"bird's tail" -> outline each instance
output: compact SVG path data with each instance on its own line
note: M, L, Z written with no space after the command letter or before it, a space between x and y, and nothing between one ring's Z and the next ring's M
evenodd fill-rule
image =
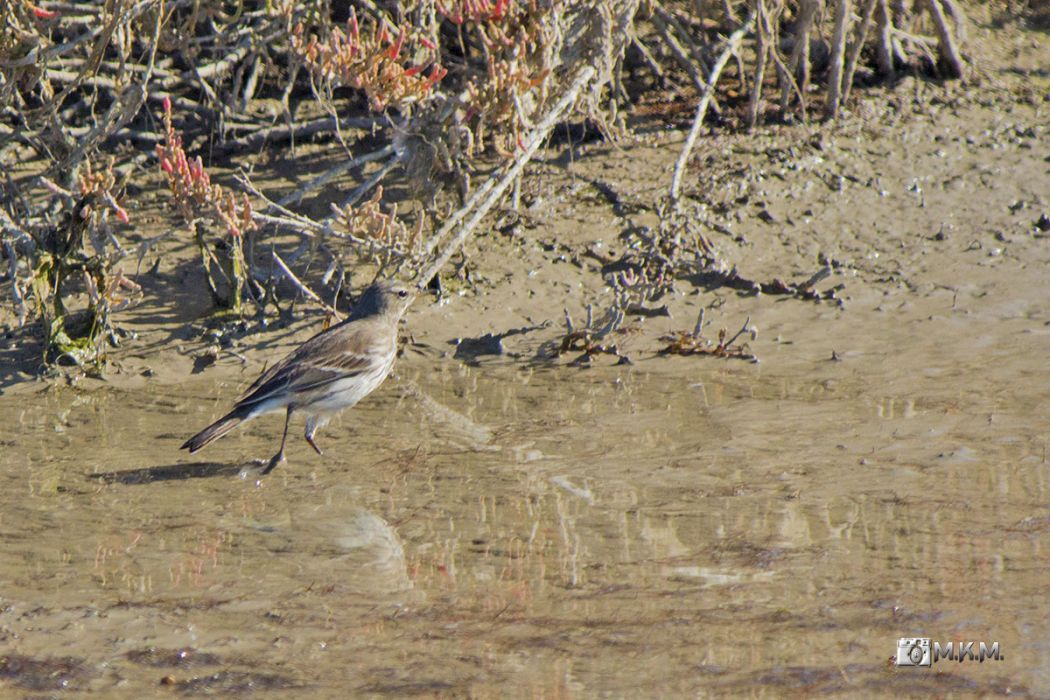
M241 408L237 408L202 430L184 443L180 449L188 449L190 453L194 453L216 440L224 436L238 425L251 417L250 412Z

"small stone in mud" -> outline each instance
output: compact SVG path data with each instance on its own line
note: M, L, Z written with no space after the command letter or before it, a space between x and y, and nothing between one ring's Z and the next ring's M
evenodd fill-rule
M484 355L503 355L505 351L502 342L504 336L487 333L477 338L459 338L455 340L456 350L454 355L455 359L472 359Z
M194 357L194 364L191 373L198 374L202 372L217 361L219 351L217 347L212 346Z

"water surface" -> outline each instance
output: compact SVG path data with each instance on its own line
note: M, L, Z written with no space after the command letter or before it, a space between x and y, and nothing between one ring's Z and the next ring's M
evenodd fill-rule
M627 368L533 369L408 358L399 377L319 435L327 455L318 458L296 435L287 463L262 481L238 476L242 464L275 451L281 417L266 417L190 458L176 449L183 439L217 415L244 382L202 380L158 391L58 388L24 391L0 399L4 449L0 456L0 575L2 581L0 685L22 694L67 690L109 697L141 697L165 683L184 695L342 696L348 693L497 696L508 688L527 696L724 694L991 693L1043 696L1050 691L1048 616L1047 382L1037 355L1044 335L989 340L981 353L922 351L905 362L890 354L748 365L692 359L658 360ZM895 668L889 662L900 636L999 642L1004 661L938 663L932 670Z

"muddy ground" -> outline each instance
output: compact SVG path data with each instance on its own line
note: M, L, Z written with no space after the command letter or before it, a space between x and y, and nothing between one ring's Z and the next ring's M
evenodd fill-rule
M318 330L321 316L311 311L219 344L200 332L209 309L188 243L169 242L155 274L138 269L146 300L120 322L130 333L104 380L35 381L32 347L8 344L2 373L0 487L0 690L13 696L259 695L264 697L374 695L529 696L654 695L1012 695L1043 698L1050 692L1049 481L1050 349L1050 43L1044 30L977 26L982 76L975 82L941 85L913 76L870 91L836 124L783 125L701 139L686 191L704 204L709 238L727 264L754 281L804 281L831 260L833 275L817 284L839 300L816 302L678 282L664 315L630 318L616 344L633 364L598 356L589 369L543 358L564 332L564 309L577 320L612 303L600 269L629 226L651 226L684 135L677 129L644 129L632 140L553 145L530 170L519 211L468 243L467 279L441 299L420 298L407 315L408 346L394 379L320 435L324 458L296 440L286 463L266 479L240 476L243 465L274 450L281 419L263 418L191 458L177 450L182 441L222 412L263 367ZM702 306L712 334L751 319L759 334L748 345L760 362L658 355L665 332L691 329ZM890 661L900 637L1000 643L1002 660L936 663L931 669L896 668ZM456 340L512 330L500 355L456 356ZM161 229L169 216L159 209L137 213ZM277 159L271 182L296 179Z

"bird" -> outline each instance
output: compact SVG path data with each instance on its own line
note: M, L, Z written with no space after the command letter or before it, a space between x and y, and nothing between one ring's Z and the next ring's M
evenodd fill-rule
M373 283L363 291L349 316L341 322L307 340L296 350L262 373L228 413L186 441L181 447L192 454L225 435L239 425L267 413L285 410L285 426L279 449L261 473L266 475L285 460L285 445L292 416L301 413L306 417L304 438L319 455L324 454L315 442L316 433L340 412L353 406L380 386L393 368L397 354L398 323L416 296L412 290L398 281L382 280Z

